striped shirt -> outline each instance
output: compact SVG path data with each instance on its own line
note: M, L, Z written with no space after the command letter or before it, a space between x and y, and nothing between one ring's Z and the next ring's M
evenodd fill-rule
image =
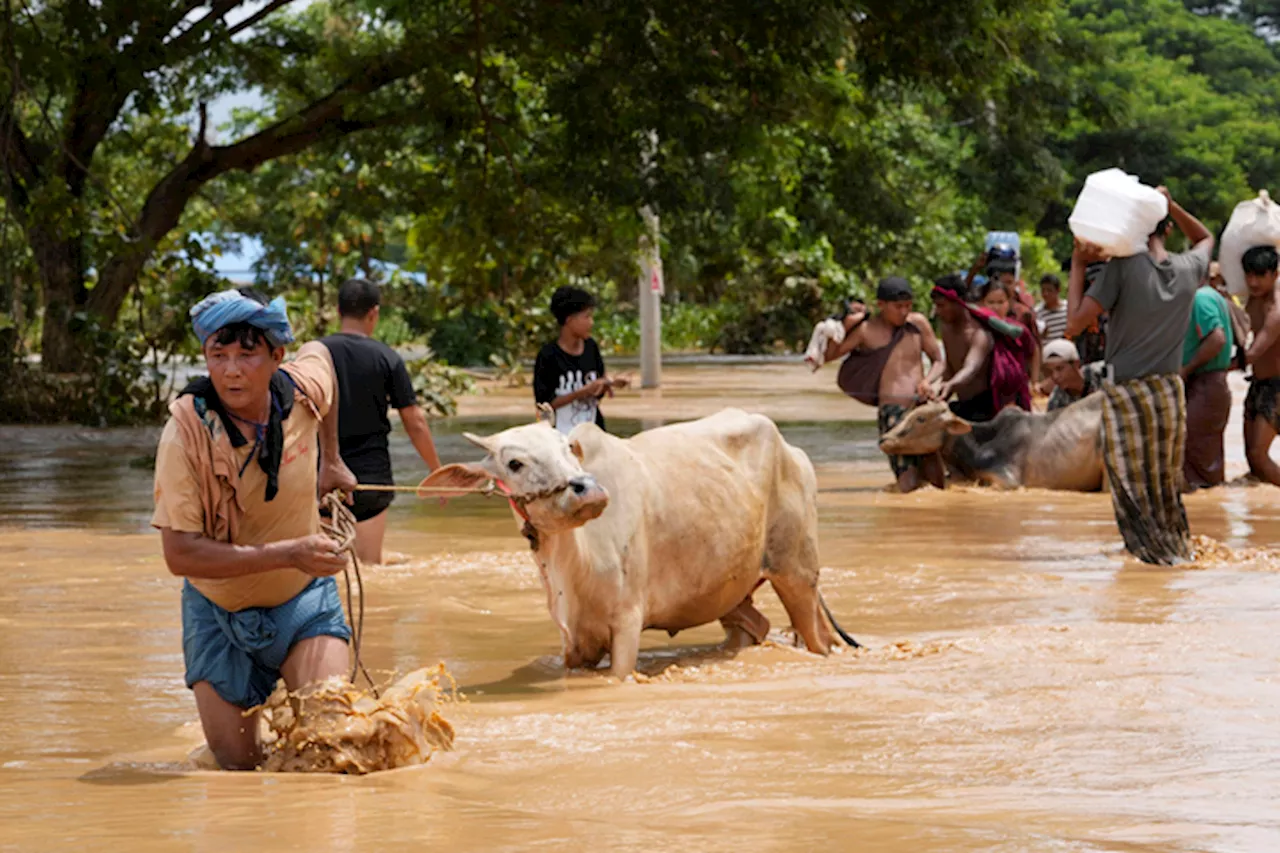
M1060 302L1058 309L1051 310L1046 308L1043 303L1038 304L1035 309L1040 326L1042 339L1045 343L1065 337L1067 322L1067 307L1065 302Z

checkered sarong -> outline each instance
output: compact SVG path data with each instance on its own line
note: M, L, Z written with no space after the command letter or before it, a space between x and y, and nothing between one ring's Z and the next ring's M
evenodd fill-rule
M1180 491L1186 433L1186 408L1183 382L1178 375L1150 376L1121 383L1105 382L1102 430L1104 460L1117 523L1128 551L1145 563L1169 565L1189 558L1189 529Z

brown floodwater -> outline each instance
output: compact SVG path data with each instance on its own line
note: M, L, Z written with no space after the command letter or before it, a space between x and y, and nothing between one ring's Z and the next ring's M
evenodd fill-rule
M1272 851L1280 845L1280 656L1276 641L1280 575L1268 561L1216 559L1191 568L1149 568L1123 558L1106 496L965 489L900 496L883 491L889 472L874 447L874 426L822 421L830 403L802 388L767 401L789 438L812 454L819 472L824 593L834 612L869 649L821 658L776 643L727 657L715 652L719 628L646 636L641 683L615 684L598 674L566 674L536 572L508 511L499 501L396 502L388 545L406 559L367 571L366 661L387 677L445 663L465 698L441 710L455 731L454 748L419 766L362 776L225 773L190 769L187 757L201 741L192 698L183 685L178 582L163 568L157 537L146 529L152 430L0 429L0 541L7 577L0 596L0 850L377 850L444 845L451 850L808 850L818 846L875 851ZM1262 487L1224 489L1187 499L1193 530L1240 550L1271 546L1280 531L1280 491ZM458 434L509 425L505 390L466 404L463 417L438 426L443 457L474 458ZM615 425L623 432L666 418L665 400L638 397L617 408ZM394 451L403 480L419 469L399 433ZM763 590L756 600L778 628L787 621L774 595ZM771 386L771 370L735 368L734 381ZM669 370L674 387L702 382ZM700 413L682 399L681 415Z

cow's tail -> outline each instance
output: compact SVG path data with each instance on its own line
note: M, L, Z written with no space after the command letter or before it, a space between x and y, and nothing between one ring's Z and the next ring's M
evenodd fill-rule
M862 646L855 638L845 631L835 618L832 613L820 591L819 590L818 596L821 606L827 618L836 632L847 645L854 648L862 648Z

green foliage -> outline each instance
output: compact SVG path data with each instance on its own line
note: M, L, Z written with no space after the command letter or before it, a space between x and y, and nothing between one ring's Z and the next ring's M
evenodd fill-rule
M557 332L545 305L555 286L578 283L598 295L597 337L610 353L638 350L635 258L643 205L660 214L668 298L662 307L666 349L762 352L802 347L812 324L848 295L868 300L884 275L907 276L923 310L934 277L969 265L988 228L1022 234L1024 276L1032 287L1071 251L1066 218L1087 173L1115 165L1162 184L1216 230L1237 202L1280 180L1280 53L1271 42L1280 14L1277 2L1201 2L1197 0L867 0L856 8L824 0L737 0L697 6L666 0L500 5L490 3L376 4L360 0L273 4L245 31L228 24L257 6L141 0L129 6L40 3L4 20L12 62L0 63L0 404L5 412L99 423L149 418L169 390L159 373L195 351L185 311L218 286L211 261L243 234L266 246L255 274L268 292L285 295L301 338L336 328L336 286L352 274L380 280L385 291L381 338L395 345L428 344L450 365L492 365L505 375ZM201 102L246 89L261 94L260 104L198 139ZM444 410L460 375L422 367ZM37 350L70 381L32 370L23 359ZM37 410L40 395L67 405Z
M662 304L662 339L664 352L704 352L713 350L719 342L723 328L734 310L727 302L707 305L688 302ZM638 354L640 347L639 315L635 305L620 303L612 306L602 306L595 314L594 336L606 354Z
M1033 293L1038 293L1039 284L1042 277L1047 274L1059 275L1065 289L1066 280L1061 264L1054 255L1046 238L1031 232L1024 232L1019 235L1021 246L1020 254L1022 262L1022 277Z
M419 403L429 416L445 417L455 415L457 410L456 397L474 391L474 380L464 371L440 362L430 350L425 355L406 363Z
M80 373L52 374L21 362L11 363L0 371L6 380L0 392L0 422L19 423L49 423L68 422L103 427L155 422L166 410L165 376L146 361L149 351L148 342L141 335L102 329L82 314L78 321L87 327L81 329L80 339L90 344L84 360L88 369Z

